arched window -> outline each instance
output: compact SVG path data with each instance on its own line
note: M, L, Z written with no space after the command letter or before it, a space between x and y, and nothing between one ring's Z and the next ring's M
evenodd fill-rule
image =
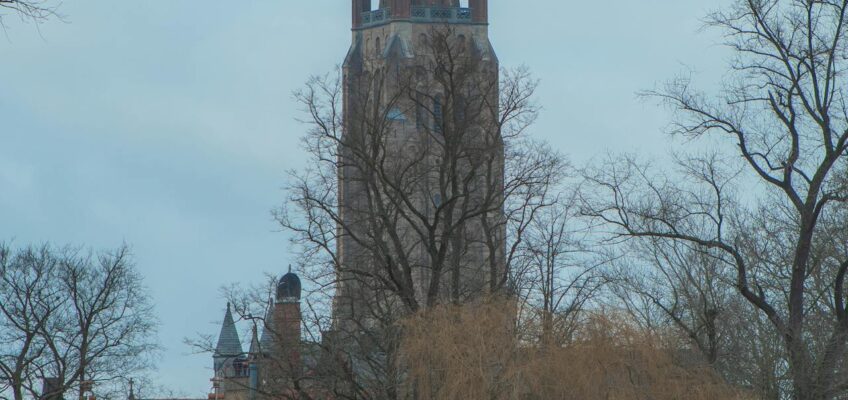
M421 129L425 124L425 114L422 106L424 98L423 94L421 92L417 92L416 95L415 105L416 117L415 115L416 123L416 128Z
M466 116L465 110L469 105L467 102L466 97L461 94L457 95L453 104L454 118L454 122L460 126L466 127L467 125L465 120Z
M457 36L457 49L458 53L463 53L466 51L467 47L467 40L465 36L461 34Z
M380 56L382 48L381 45L381 41L380 37L377 37L375 41L375 54L378 58Z
M417 42L415 48L416 46L416 52L419 54L427 54L429 46L428 42L428 38L426 34L422 33L418 35L418 37Z

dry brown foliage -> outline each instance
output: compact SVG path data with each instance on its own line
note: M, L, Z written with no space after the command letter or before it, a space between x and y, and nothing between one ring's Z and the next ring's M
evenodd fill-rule
M690 400L743 399L751 398L723 383L705 364L692 360L671 341L639 330L626 320L616 315L600 314L592 316L580 327L578 336L566 346L545 347L532 343L522 343L517 338L513 306L502 300L473 305L440 307L405 320L401 352L409 380L408 397L419 399L519 399L629 400L634 399L669 400L685 399Z

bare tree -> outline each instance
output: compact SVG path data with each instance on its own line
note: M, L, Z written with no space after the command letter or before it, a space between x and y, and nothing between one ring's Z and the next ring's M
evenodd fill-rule
M0 27L3 23L3 16L2 9L10 10L18 14L21 18L30 20L38 23L57 16L56 11L60 3L53 0L0 0Z
M303 142L310 159L307 168L291 172L287 201L275 215L283 228L291 232L305 278L333 305L333 331L358 338L354 346L380 356L348 362L366 366L375 382L362 387L385 387L380 394L368 393L370 398L395 398L393 391L402 376L394 360L399 340L395 322L402 316L446 302L460 303L487 293L502 293L510 281L510 268L530 223L538 210L550 204L549 186L556 181L563 162L560 155L528 137L527 129L535 119L538 110L531 100L537 84L525 70L507 71L499 81L496 60L472 40L448 27L434 27L414 44L421 59L411 64L364 57L363 66L350 62L341 76L314 78L296 96L306 111L309 130ZM354 57L371 49L353 48Z
M580 219L578 213L576 189L556 196L550 206L540 209L527 228L514 268L516 291L520 299L527 299L529 308L521 306L519 311L536 319L538 323L528 324L540 328L535 337L546 345L562 346L561 340L568 340L577 329L579 320L588 304L599 295L607 279L600 272L600 263L592 256L587 246L588 229Z
M763 399L781 399L786 398L781 386L785 381L781 369L786 362L777 333L749 304L735 295L734 272L731 266L724 262L711 251L688 243L655 238L646 238L628 242L629 251L604 273L610 281L611 305L623 309L645 330L656 332L678 332L685 343L729 382L741 387L749 388Z
M733 175L723 170L721 159L691 160L684 175L663 176L632 160L620 160L587 174L599 196L586 196L586 213L610 225L614 235L629 237L653 237L688 243L716 252L716 257L734 268L736 290L769 319L786 349L794 399L830 399L848 388L843 369L848 328L844 286L848 254L829 252L821 243L831 231L826 224L848 200L843 178L848 146L848 117L843 78L845 43L844 25L848 1L757 0L736 2L732 8L710 15L709 24L724 31L737 57L731 69L737 79L730 81L723 97L713 100L695 91L687 79L674 80L662 91L648 93L662 99L679 112L674 132L696 138L715 135L731 141L748 174L741 179L749 189L737 199L725 190ZM844 232L844 220L836 224Z
M476 61L461 50L452 31L435 30L427 41L434 63L413 75L391 75L385 71L364 76L353 96L348 107L355 107L349 121L342 121L341 104L343 90L341 78L313 78L298 96L309 116L310 131L304 142L312 160L309 168L291 173L290 199L276 215L284 228L296 233L294 241L301 248L305 264L321 266L318 275L326 285L340 267L336 249L338 240L353 240L366 250L380 266L379 272L356 271L363 281L366 275L396 295L411 312L439 301L443 283L454 302L464 295L462 286L446 280L456 280L457 260L471 243L457 244L457 237L467 241L470 234L461 231L485 218L494 237L495 225L503 227L510 218L496 217L508 202L520 198L521 205L537 201L561 165L557 155L538 147L524 137L524 130L536 114L530 99L536 86L523 71L507 75L498 100L498 80L491 77L491 71L482 76ZM353 222L344 217L340 204L337 172L346 170L345 180L374 186L367 204L346 212L364 217ZM410 127L401 125L399 117L417 114L428 148L397 147ZM421 267L413 251L426 252L427 268L433 275L421 296L416 296L412 273ZM485 277L495 288L505 285L507 276L500 267L496 273L486 272ZM502 247L480 262L504 262L496 256L507 252ZM508 147L506 164L514 169L498 172L499 164L504 157L504 140ZM514 210L512 219L525 228L527 217ZM421 92L421 87L439 87L439 101L433 94ZM344 134L344 128L356 125L362 135ZM407 142L408 146L420 145L418 137ZM367 225L380 232L361 232ZM435 187L422 188L425 182ZM421 193L432 194L423 199Z
M48 246L13 251L5 245L0 247L0 277L3 283L0 289L1 307L0 336L23 339L10 341L0 357L0 382L11 388L15 400L25 397L38 397L49 393L40 393L42 381L49 378L56 396L76 389L81 400L91 390L107 396L121 387L130 376L142 373L152 366L152 353L158 348L154 340L157 323L147 292L131 261L128 248L124 246L111 253L93 254L70 248L58 249Z
M0 398L7 399L21 400L39 390L40 380L37 372L44 362L45 347L41 334L62 304L61 297L50 279L55 277L56 261L47 247L25 249L19 252L13 252L7 245L0 244L0 314L0 368ZM11 392L11 397L6 396Z

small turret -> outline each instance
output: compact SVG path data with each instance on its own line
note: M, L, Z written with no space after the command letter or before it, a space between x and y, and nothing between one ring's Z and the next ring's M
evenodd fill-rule
M128 400L136 400L136 397L134 391L134 381L133 379L129 379L129 388L130 392L128 398Z
M230 304L228 302L226 313L218 339L216 349L213 356L214 364L214 370L216 375L223 370L227 374L227 370L231 370L235 360L243 355L243 351L233 317Z
M264 353L268 353L272 348L274 340L274 335L272 332L274 324L273 319L275 304L273 299L269 299L268 306L263 326L263 330L261 336L260 343L260 347Z
M258 336L258 330L256 325L253 326L251 342L248 358L248 383L249 395L248 400L256 400L259 387L259 364L264 356L262 352L260 342Z
M262 353L261 346L258 335L258 328L254 325L252 332L252 336L250 346L248 353L249 358L254 359L259 357Z

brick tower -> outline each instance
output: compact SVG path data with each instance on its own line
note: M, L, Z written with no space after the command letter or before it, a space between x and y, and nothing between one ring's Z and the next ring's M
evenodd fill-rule
M272 312L273 328L276 334L276 340L271 350L279 357L279 364L285 375L300 374L301 366L301 325L302 319L300 303L301 299L301 283L299 277L290 270L278 282L275 305Z
M484 215L492 222L502 217L502 208L492 206L503 193L503 143L497 127L498 89L498 61L488 36L488 0L379 0L379 7L372 7L372 0L352 0L352 44L344 63L344 135L339 164L339 206L341 218L338 241L339 281L333 307L334 331L362 331L372 325L370 321L379 302L384 311L402 303L430 306L435 296L443 300L464 301L488 290L497 271L503 271L503 229L480 221ZM359 155L358 143L365 143L377 137L380 162L395 163L380 173ZM386 191L369 183L370 175L381 175L382 185L391 186L385 172L398 175L397 181L408 197L398 201L389 191L400 190L390 186ZM430 228L437 236L450 229L460 232L446 252L438 253L438 238L427 242L423 232ZM396 267L407 276L400 278L390 271L397 259L406 264ZM462 81L457 87L450 87L445 74ZM406 171L417 171L414 178L399 176ZM446 57L452 62L449 73L444 73ZM431 284L439 273L441 286ZM389 286L391 294L382 293Z

